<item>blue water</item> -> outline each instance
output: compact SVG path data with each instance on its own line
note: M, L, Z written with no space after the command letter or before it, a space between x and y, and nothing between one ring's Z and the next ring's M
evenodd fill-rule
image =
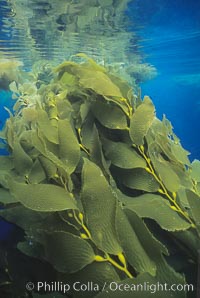
M142 93L150 95L156 107L158 117L161 118L164 113L172 123L175 132L180 139L182 144L187 150L191 152L190 159L192 160L195 158L200 159L200 141L199 137L200 125L200 31L200 0L178 0L174 1L154 0L155 1L145 0L141 1L137 0L130 3L128 13L133 22L141 25L138 31L141 38L140 42L142 49L144 61L154 65L157 69L158 75L155 79L145 82L142 86Z
M3 90L0 90L0 129L1 131L5 122L6 118L10 117L9 116L8 112L5 110L4 106L11 109L13 104L13 100L11 98L11 93ZM13 229L13 225L10 224L0 219L0 241L4 239L5 239L9 232ZM5 149L1 149L0 147L0 155L7 155L8 153Z
M11 110L12 110L12 108L14 101L12 100L12 96L11 92L6 91L4 90L0 90L0 130L2 130L6 120L9 116L8 110L7 112L5 108L6 107ZM9 153L4 149L0 148L0 155L4 155ZM1 143L1 139L0 141Z

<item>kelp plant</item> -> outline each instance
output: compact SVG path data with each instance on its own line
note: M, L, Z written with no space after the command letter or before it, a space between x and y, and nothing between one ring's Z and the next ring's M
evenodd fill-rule
M25 82L23 87L16 82L11 83L10 88L15 93L16 103L1 135L2 140L9 152L9 156L0 156L0 199L1 205L0 216L19 227L20 235L11 248L6 248L1 253L1 291L18 295L8 297L38 297L49 293L26 290L25 283L31 280L35 285L39 281L60 282L70 285L65 297L172 297L176 298L193 297L194 292L187 292L184 288L185 282L196 283L195 274L200 243L200 162L196 160L190 164L187 151L183 149L169 122L164 116L161 122L155 115L155 108L150 98L146 95L142 101L123 80L113 75L85 55L80 54L81 58L85 58L84 64L68 61L64 62L52 71L48 82L40 80L34 83ZM149 285L158 284L179 285L179 290L170 291L159 289L152 294L151 289L133 291L138 284ZM78 290L72 286L77 282L87 285L87 289ZM121 290L113 289L110 285L121 285ZM60 298L61 291L54 296ZM195 275L187 274L192 271Z

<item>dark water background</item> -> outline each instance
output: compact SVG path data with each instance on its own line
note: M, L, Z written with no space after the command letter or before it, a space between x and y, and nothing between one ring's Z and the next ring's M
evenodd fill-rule
M179 137L184 148L191 152L190 158L192 160L196 158L200 159L200 93L200 0L136 0L129 3L128 9L126 12L130 21L127 27L127 31L135 30L136 27L139 38L137 49L139 48L143 61L148 62L156 67L159 75L155 78L142 84L141 85L143 95L147 94L151 97L156 107L157 115L160 119L164 113L172 123L176 134ZM11 107L13 103L11 99L11 94L0 89L0 130L9 114L4 110L4 106ZM0 240L4 239L11 227L11 226L0 221ZM1 32L4 43L10 36ZM0 148L0 154L5 154L7 153ZM5 13L4 9L0 11L1 16ZM134 52L135 43L130 49ZM0 26L2 26L2 20L0 16Z

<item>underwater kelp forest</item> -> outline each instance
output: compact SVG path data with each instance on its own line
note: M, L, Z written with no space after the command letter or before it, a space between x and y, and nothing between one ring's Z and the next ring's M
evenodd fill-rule
M200 240L200 163L198 159L190 160L188 151L182 147L180 139L175 133L171 121L164 115L160 119L156 113L157 108L149 95L143 96L139 83L156 76L157 71L153 65L143 63L137 50L132 56L125 53L131 32L116 29L118 24L126 22L122 14L130 1L87 1L86 7L77 1L60 1L64 4L57 7L53 1L44 4L45 12L25 5L27 1L12 1L10 9L16 18L16 27L19 31L23 4L24 10L24 23L29 29L27 38L33 40L39 39L40 43L48 41L48 34L42 39L38 38L54 23L49 21L50 7L58 28L52 27L51 33L60 31L61 35L56 37L66 49L66 60L57 49L49 55L40 58L36 48L24 48L23 53L32 53L34 57L30 68L30 61L22 60L17 56L11 60L9 52L0 59L0 83L5 121L1 123L0 140L1 151L0 160L0 218L3 223L0 241L0 297L5 298L41 297L56 298L67 297L74 298L85 297L110 298L114 297L157 298L189 298L198 297L198 275ZM79 47L67 48L65 37L71 39L70 32L84 31L83 37L90 35L95 42L94 33L97 28L92 26L95 14L100 20L102 36L96 41L109 45L114 33L124 39L119 40L123 45L120 52L121 57L114 55L118 48L108 48L108 51L113 51L104 63L90 51L79 51ZM32 29L33 21L30 15L34 18L46 16L38 33ZM104 31L111 13L116 24L112 25L113 30ZM63 13L67 3L68 12ZM123 61L124 65L116 62ZM61 58L55 58L59 54Z

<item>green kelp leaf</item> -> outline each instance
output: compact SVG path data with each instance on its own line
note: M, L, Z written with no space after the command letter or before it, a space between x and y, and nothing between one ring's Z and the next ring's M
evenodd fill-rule
M51 121L49 119L47 113L43 110L39 110L38 108L37 112L38 114L37 119L38 117L37 121L40 128L45 137L51 142L57 144L58 144L58 134L57 129L56 127L51 125Z
M18 241L17 248L17 249L21 251L24 254L30 257L34 257L38 259L40 259L42 256L44 252L44 250L41 244L37 242L28 239L27 241L19 242Z
M118 282L121 280L120 279L113 266L107 262L93 262L78 272L70 276L73 282L74 283L80 280L80 284L87 284L93 282L93 285L96 284L98 285L100 291L104 287L105 283L108 284L114 281ZM95 295L99 292L97 291L92 291L89 287L88 290L84 291L76 292L76 298L83 297L83 298L87 297L94 297L94 293Z
M111 96L122 97L120 90L117 85L115 85L105 73L100 71L94 70L87 68L80 67L77 74L78 75L80 84L85 88L91 89L95 91L98 94L105 96Z
M58 97L58 98L56 102L57 105L56 105L58 113L58 118L61 119L69 119L71 115L72 111L73 110L71 105L69 101L66 99L67 93L68 92L64 91L56 96Z
M5 171L3 170L8 171L10 170L14 167L13 160L10 156L0 156L0 171Z
M190 208L186 193L186 188L184 187L180 187L178 191L177 192L177 202L180 202L181 206L182 206L187 209L189 209Z
M38 130L38 133L41 139L43 139L43 141L45 145L46 151L51 153L58 158L59 152L59 145L56 144L51 142L47 139L46 138L42 131L40 130Z
M160 152L164 152L163 153L168 159L168 160L172 161L177 164L180 164L177 159L172 153L171 150L171 146L170 141L168 136L161 134L163 129L162 122L159 128L158 126L158 130L154 129L151 129L152 127L150 128L148 133L147 136L147 143L150 144L153 142L155 142L158 147ZM150 140L149 135L150 133L152 136L152 140ZM153 126L153 124L151 125Z
M180 180L178 176L172 168L171 165L171 163L165 160L161 155L160 148L156 145L153 143L149 145L149 149L148 151L150 156L151 162L152 162L157 175L162 181L166 188L171 192L176 192L180 187Z
M191 165L192 169L191 170L191 178L195 180L196 182L200 182L200 161L196 159L194 160L193 161Z
M118 175L121 182L126 186L132 189L145 190L143 191L152 192L156 192L160 188L159 184L152 175L142 168L135 168L137 169L129 170L122 170L120 175L120 170Z
M170 165L170 163L164 160L156 159L153 162L154 165L157 173L161 178L162 181L167 189L171 192L177 192L180 187L180 180L178 176L173 170Z
M5 133L6 138L6 142L7 142L11 149L13 149L14 137L14 131L13 122L13 118L10 118L6 120Z
M190 153L183 148L180 143L177 143L173 141L170 142L171 148L171 150L175 158L181 163L185 165L191 166L190 165L190 161L188 157L188 156Z
M29 182L32 184L40 183L41 182L45 180L46 176L41 164L39 160L37 159L36 159L32 166L32 168L30 170L28 177Z
M70 273L78 271L94 261L95 257L94 251L89 243L79 237L67 232L61 231L56 231L52 233L47 233L41 230L40 229L39 240L44 246L44 254L45 254L44 258L53 265L54 268L60 272L66 272Z
M90 136L92 140L91 141L90 156L90 160L96 164L98 166L99 166L105 176L108 180L109 181L110 172L109 171L109 166L106 162L104 155L102 151L102 145L99 136L98 131L95 125L95 123L93 127L92 135Z
M59 211L69 209L77 209L76 203L69 192L62 188L51 184L26 184L18 183L10 180L10 189L11 193L17 201L22 203L26 207L36 211L46 212L55 211Z
M145 96L143 101L141 105L139 105L132 117L131 119L130 126L130 137L134 144L139 145L143 145L144 143L144 138L146 135L155 117L155 108L152 102L148 96Z
M110 105L108 104L113 104L117 106L129 117L131 104L129 102L126 98L114 97L112 97L104 96L105 102L105 104Z
M144 222L142 218L137 215L134 211L126 209L124 209L124 213L125 213L129 221L143 247L146 249L146 253L149 255L150 259L156 263L161 259L162 259L162 254L168 255L168 251L164 245L156 239L154 235L151 233L149 229Z
M10 207L5 209L0 210L0 216L4 218L7 221L13 223L21 228L26 231L27 234L29 234L29 231L39 226L38 225L50 214L46 213L37 212L27 208L22 205L17 205L17 207L16 204L13 206L8 206Z
M58 72L59 73L59 77L61 77L64 72L74 73L73 72L73 70L78 68L79 66L78 64L72 61L64 61L64 62L57 66L54 70L54 72Z
M137 216L135 212L126 209L125 212L130 222L136 233L138 238L142 244L142 246L146 248L146 251L152 261L154 261L157 267L155 279L155 283L158 282L161 284L167 283L168 285L179 284L185 284L184 276L178 273L171 267L168 264L162 254L168 255L168 251L153 235L149 230L146 225L141 218ZM175 291L173 298L179 297L181 298L185 297L182 292ZM160 292L158 292L158 298L162 297ZM169 292L167 292L167 296L165 297L169 297Z
M24 176L28 174L31 168L33 163L31 158L29 156L23 149L18 139L14 143L13 153L14 165L14 166L16 170L19 174Z
M190 176L190 169L186 167L183 165L171 162L167 165L169 165L171 169L175 172L179 179L180 183L180 185L179 190L180 188L180 187L184 187L188 189L192 189L193 185L192 180Z
M200 182L198 182L196 186L196 190L199 196L200 196Z
M24 181L24 177L19 176L15 171L1 171L0 169L0 186L5 189L8 189L9 188L8 184L10 180L14 179L19 178L20 181L20 178L23 182Z
M74 85L75 85L75 84L77 80L77 78L73 75L67 72L64 72L62 76L59 81L60 83L66 87L66 86L70 86L70 87Z
M58 126L59 146L59 156L65 165L67 169L70 174L74 171L79 161L80 157L80 147L77 139L74 133L70 123L69 120L64 119L66 120L59 120L58 122Z
M32 130L25 130L27 131L23 131L20 135L20 144L23 149L29 156L29 157L33 157L33 160L36 156L35 154L36 152L34 150L32 140L33 142L32 137Z
M92 107L92 109L93 113L100 123L104 126L111 129L127 129L127 119L125 113L119 108L115 105L111 104L107 104L102 102L95 102Z
M170 121L167 119L165 114L164 113L162 121L163 125L163 126L165 129L165 134L168 135L172 135L173 133L173 127Z
M14 197L13 197L9 191L3 188L0 188L0 203L6 204L15 203L16 201Z
M122 78L119 77L111 73L109 73L107 74L113 83L119 88L121 92L123 97L126 98L130 98L128 97L132 98L133 94L133 92L132 88L127 82L127 81Z
M73 214L72 210L67 210L63 211L50 213L48 217L45 218L45 222L44 220L39 226L39 229L45 230L47 233L51 233L55 231L64 231L75 235L80 236L80 233L81 225L79 225L73 215ZM69 214L73 217L68 217L69 220L66 219L67 217L67 214ZM63 214L66 214L64 218L64 216ZM74 224L71 223L73 221Z
M3 170L1 171L0 169L0 187L2 187L6 189L8 188L9 173L9 171Z
M104 140L103 145L105 152L106 157L110 160L111 160L112 164L121 168L129 169L138 168L144 168L146 167L146 163L144 159L134 150L134 148L125 143L119 142L113 142L108 140Z
M118 207L117 212L117 218L116 223L118 236L122 247L126 258L129 264L133 267L135 271L140 273L145 272L147 272L151 274L151 275L155 275L156 271L156 266L154 262L150 259L145 250L145 247L143 247L134 230L130 224L126 216L123 211L120 207Z
M200 247L200 238L194 229L192 229L188 230L175 232L173 233L178 240L184 245L186 249L189 248L189 249L193 254L194 257L198 258L198 251Z
M162 123L159 119L155 118L150 128L146 137L147 141L148 144L155 143L160 153L161 151L168 159L168 160L172 161L176 164L182 165L181 161L177 159L177 158L173 153L171 149L171 145L174 144L174 140L172 138L168 128L165 125L163 121Z
M164 229L170 231L186 230L186 229L190 228L191 225L185 220L181 217L180 217L178 213L174 211L170 208L170 203L161 196L153 194L145 194L140 196L124 201L125 205L125 207L133 211L135 211L138 216L145 218L150 218L154 220Z
M80 115L82 123L83 124L87 117L90 111L90 103L86 101L80 105Z
M59 159L57 155L56 155L50 151L48 149L44 140L40 134L40 131L36 132L32 131L32 137L33 143L35 147L41 154L42 155L53 163L55 166L63 171L69 180L69 175L66 170L66 167L63 162ZM43 160L40 158L41 163L43 167L46 172L47 177L54 171L52 165L48 164L45 160Z
M92 143L93 141L91 136L92 136L94 128L94 123L95 119L93 114L90 112L88 117L85 120L82 126L81 131L81 140L83 145L90 150L91 150Z
M189 204L190 204L190 209L194 220L200 235L200 196L195 193L194 192L190 190L186 190L186 192Z
M44 171L47 178L50 179L54 177L57 173L57 168L53 162L47 158L41 155L38 158Z
M93 240L97 246L99 248L108 253L117 254L121 252L122 250L117 238L115 223L116 225L116 210L117 202L108 183L99 167L94 164L86 159L84 159L84 163L82 173L82 178L83 184L82 188L81 199L83 206L84 212L86 219L86 223L91 234Z

